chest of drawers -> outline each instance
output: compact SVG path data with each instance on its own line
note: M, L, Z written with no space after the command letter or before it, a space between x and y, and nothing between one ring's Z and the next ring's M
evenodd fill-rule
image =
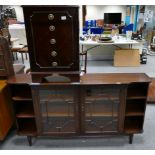
M30 59L31 71L34 72L69 71L79 71L79 36L78 7L74 6L73 7L63 6L24 6L23 8L24 12L25 24L27 36L28 43L28 47L30 52Z

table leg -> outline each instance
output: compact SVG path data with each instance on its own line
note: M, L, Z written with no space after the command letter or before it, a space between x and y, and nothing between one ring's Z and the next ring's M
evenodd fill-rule
M12 55L13 61L15 61L14 54L12 51Z
M24 60L23 53L21 53L22 61L23 65L24 64Z
M18 56L16 51L16 60L18 60Z
M26 54L25 52L26 58L27 61L28 59L27 52Z
M85 57L85 74L87 71L87 52L86 50Z

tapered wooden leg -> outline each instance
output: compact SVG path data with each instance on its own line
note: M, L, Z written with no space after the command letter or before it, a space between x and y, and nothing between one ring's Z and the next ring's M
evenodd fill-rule
M129 144L132 144L133 140L133 136L135 135L131 134L129 136Z
M32 146L32 137L31 136L27 136L27 141L28 139L29 146Z

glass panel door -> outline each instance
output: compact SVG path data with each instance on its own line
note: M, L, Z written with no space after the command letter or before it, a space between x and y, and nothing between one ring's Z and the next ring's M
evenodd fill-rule
M55 87L54 89L45 89L39 90L40 100L40 111L42 127L43 133L55 133L59 134L70 133L76 133L76 121L75 117L76 109L74 94L74 90L70 88L59 88Z
M96 133L113 132L117 132L118 128L118 115L119 97L119 87L115 86L116 87L109 86L110 87L106 86L102 87L91 87L86 89L85 92L84 114L85 124L85 132L88 133Z

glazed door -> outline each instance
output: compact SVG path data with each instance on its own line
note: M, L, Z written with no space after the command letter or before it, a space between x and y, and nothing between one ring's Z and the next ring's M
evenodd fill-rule
M82 113L82 127L83 133L88 133L86 134L93 133L117 133L118 131L119 103L119 96L120 88L117 86L109 85L107 86L88 86L83 89L83 94L84 94L82 103L81 107Z
M72 87L68 86L53 86L55 87L42 86L36 87L38 86L32 86L32 89L34 104L37 121L37 127L39 134L61 135L70 134L74 134L78 133L78 127L79 129L78 122L78 102L76 90Z

